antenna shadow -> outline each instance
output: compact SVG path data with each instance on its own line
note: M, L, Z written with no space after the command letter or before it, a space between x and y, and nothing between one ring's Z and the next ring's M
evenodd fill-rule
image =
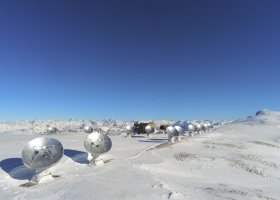
M64 155L68 156L69 157L75 162L82 164L88 164L91 162L88 159L88 153L86 152L76 150L68 149L64 149Z
M149 142L156 143L160 143L165 142L163 140L159 140L153 139L155 140L137 140L140 142Z
M154 140L163 141L167 141L169 139L160 139L152 138L148 140Z
M21 158L9 158L4 160L3 159L0 163L0 166L2 170L9 174L13 179L23 180L27 179L30 181L32 178L34 174L35 176L36 171L25 166L23 163Z
M130 137L135 138L145 138L145 136L135 136L133 135Z

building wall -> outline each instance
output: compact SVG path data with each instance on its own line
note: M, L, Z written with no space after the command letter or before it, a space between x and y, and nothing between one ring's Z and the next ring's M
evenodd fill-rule
M138 127L138 134L142 134L146 133L145 128L145 127L149 125L150 126L154 128L156 131L157 129L156 124L154 123L140 123Z

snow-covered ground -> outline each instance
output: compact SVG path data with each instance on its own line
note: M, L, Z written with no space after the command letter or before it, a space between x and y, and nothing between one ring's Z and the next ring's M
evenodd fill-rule
M145 138L143 134L126 138L124 133L109 135L113 144L112 149L101 157L106 161L105 165L100 167L88 166L88 155L83 145L86 133L57 134L46 136L56 138L64 145L64 156L57 164L48 171L62 176L50 182L41 184L28 188L17 187L28 181L36 172L24 166L21 159L21 150L29 141L42 135L19 131L7 132L0 133L0 199L35 199L53 200L102 199L106 200L125 199L135 199L139 200L148 199L156 200L163 199L198 199L280 199L280 192L279 188L280 180L280 112L261 110L257 115L238 120L228 125L217 125L209 132L196 135L191 138L186 133L181 142L167 145L161 145L167 141L167 134L155 134L150 138Z

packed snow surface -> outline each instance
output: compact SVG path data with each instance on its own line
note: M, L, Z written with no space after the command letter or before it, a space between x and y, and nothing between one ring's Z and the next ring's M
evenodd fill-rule
M44 135L18 131L0 133L0 199L57 200L65 199L70 200L84 199L115 200L135 199L139 200L148 199L154 200L169 199L183 200L188 199L237 199L261 199L269 200L280 199L280 192L279 188L280 180L280 112L261 110L254 116L239 120L227 125L217 125L210 131L190 138L187 131L181 142L173 143L167 143L167 134L153 134L151 138L145 138L143 134L125 138L125 132L109 136L113 144L112 149L101 157L105 161L105 165L97 167L88 165L90 157L84 148L83 142L87 134L83 133ZM64 156L55 166L50 168L49 172L62 176L50 182L44 183L28 188L19 187L19 185L28 182L36 172L24 166L21 159L21 150L29 141L38 137L52 137L60 141L64 147Z

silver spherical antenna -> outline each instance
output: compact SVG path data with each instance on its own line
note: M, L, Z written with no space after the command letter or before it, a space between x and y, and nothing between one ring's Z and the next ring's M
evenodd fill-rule
M191 124L188 125L188 130L194 131L195 130L195 126Z
M84 127L84 132L87 133L92 133L93 132L93 128L88 126Z
M183 136L185 133L185 131L182 127L178 126L173 127L179 132L179 136Z
M54 127L48 127L47 129L47 133L49 134L53 134L58 130Z
M206 123L204 123L202 127L203 127L204 132L207 132L208 130L208 124Z
M168 135L175 137L173 136L179 136L179 132L173 127L168 127L166 130Z
M189 136L193 137L193 133L197 130L195 130L195 126L191 124L188 125Z
M211 126L209 122L207 125L208 131L210 131Z
M202 134L199 132L203 129L202 128L201 124L197 124L196 126L196 130L198 134Z
M166 131L168 135L168 141L170 142L174 142L175 139L179 137L179 133L174 127L168 126L170 127L167 127Z
M106 135L102 133L95 132L90 134L85 138L84 142L84 146L87 151L91 154L93 158L90 163L91 164L96 165L103 164L105 163L101 160L103 159L97 158L102 154L103 154L107 152L111 149L112 145L111 139Z
M53 166L58 163L59 160L63 157L64 151L62 144L57 140L53 138L45 137L41 137L35 139L31 141L23 148L22 153L22 160L25 166L26 166L37 171L42 171L47 169ZM52 175L50 173L46 172L38 172L33 176L32 180L33 182L38 183L44 182L53 179Z
M145 129L146 132L150 134L153 133L154 133L154 128L151 126L146 126Z
M135 127L133 126L127 126L126 125L125 130L127 134L127 137L131 136L132 132L133 134L134 132Z
M145 137L152 137L150 136L153 132L154 134L154 130L155 131L153 127L148 125L148 126L145 127L145 131L147 132L147 136Z

